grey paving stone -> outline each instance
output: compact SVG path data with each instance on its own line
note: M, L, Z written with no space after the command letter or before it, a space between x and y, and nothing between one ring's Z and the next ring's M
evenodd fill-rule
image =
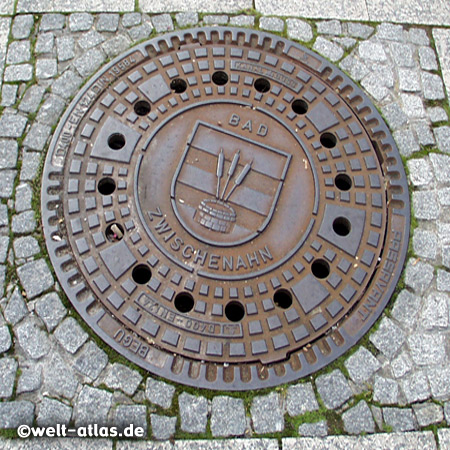
M12 196L14 183L17 171L13 170L2 170L0 180L0 198L9 198ZM5 220L4 216L6 209L0 207L0 223L4 223L4 226L8 225L7 220L7 214Z
M145 21L143 24L129 29L128 32L131 38L134 42L142 40L148 37L151 33L153 29L152 25L149 21Z
M49 353L51 345L47 335L38 325L37 321L29 318L16 325L14 332L17 338L18 343L25 352L28 357L32 359L40 359Z
M52 292L43 296L36 301L35 307L35 311L43 321L49 331L53 331L56 327L66 315L67 311L60 299L58 293Z
M20 64L18 65L11 65L7 67L4 72L3 80L6 82L29 81L32 79L33 73L33 66L30 64Z
M58 353L54 353L48 363L44 365L44 389L49 395L57 397L63 397L71 400L75 395L79 384L72 368L68 366Z
M440 213L440 208L439 204L437 200L437 196L435 191L422 191L418 192L413 192L413 206L415 215L417 219L424 220L434 220L438 218Z
M400 94L400 97L403 105L403 109L406 115L410 118L421 118L426 116L426 114L423 102L419 95L409 94Z
M5 139L0 139L0 169L13 169L16 167L18 155L18 145L15 140Z
M129 37L124 35L119 35L114 37L102 44L102 48L109 58L117 55L121 53L131 46L131 41Z
M413 249L417 256L427 259L435 259L437 255L438 243L436 234L427 230L417 229L414 231L413 242Z
M283 20L279 18L273 17L261 17L259 22L260 28L260 29L270 31L282 32L284 29L285 24ZM227 20L228 22L228 17Z
M206 25L224 25L228 23L229 17L226 15L221 14L223 15L207 15L203 17L203 23Z
M407 157L411 156L415 152L420 151L420 147L410 128L405 130L399 130L394 132L393 136L398 146L400 152L403 156Z
M394 405L398 403L399 397L399 388L398 383L394 380L386 378L379 376L375 376L373 400L384 405Z
M51 126L55 125L60 118L63 111L65 107L65 103L63 99L51 93L40 108L37 116L37 120L42 123Z
M155 414L151 414L150 416L152 431L152 436L157 440L167 440L171 438L175 434L177 417L172 417L162 416Z
M25 148L22 154L22 165L20 175L20 181L32 181L36 178L41 160L41 154L38 152L27 151Z
M434 106L427 109L428 115L432 123L436 123L446 121L448 121L448 116L446 112L442 107L438 106Z
M431 70L435 71L438 70L438 66L435 53L434 52L430 47L420 47L418 51L420 64L421 68L425 70Z
M244 435L246 428L246 417L244 403L242 399L223 396L215 396L212 401L211 430L213 436L240 436Z
M372 414L369 407L365 401L361 401L355 406L349 409L341 415L344 423L344 428L348 433L353 434L371 433L375 432L375 423L373 419Z
M447 90L447 95L450 95L450 31L447 29L433 28L432 33L434 40L442 72L443 79Z
M91 30L91 31L82 34L80 38L78 40L78 44L83 50L87 50L92 48L102 43L105 39L100 33L95 30Z
M119 14L103 13L98 15L97 23L96 25L96 29L101 32L113 32L117 31L120 17Z
M358 50L359 56L363 59L370 61L379 62L383 62L387 60L387 57L384 48L382 44L378 42L369 41L365 41L360 43Z
M382 429L383 427L383 422L382 409L379 407L375 406L371 406L371 411L376 424L379 429Z
M444 337L440 334L416 333L408 337L408 344L413 362L420 366L428 366L440 363L444 361L446 354Z
M339 45L348 50L349 49L350 49L356 45L358 41L356 39L345 37L341 38L337 37L332 39L334 40L333 41L337 43Z
M300 425L298 429L298 433L300 436L311 437L324 437L328 435L328 426L326 421L324 420L314 423L304 423Z
M349 399L351 398L352 394L348 382L340 370L336 369L331 373L319 376L316 380L316 386L319 394L326 408L331 409L335 409L339 407Z
M59 62L69 61L75 57L75 40L70 36L61 36L56 39L57 58Z
M410 173L410 179L414 186L425 186L430 184L433 180L433 173L430 162L426 159L414 159L407 162L408 169Z
M335 62L342 58L344 52L342 48L338 45L320 36L316 40L312 48L319 53L333 62Z
M69 16L69 20L68 24L71 32L86 31L92 27L94 19L92 15L87 13L74 13Z
M287 29L287 34L290 39L295 39L300 41L307 42L311 41L313 37L312 27L305 21L292 18L286 19Z
M439 429L438 428L437 433L439 444L439 448L441 449L445 449L450 448L450 430L448 429Z
M337 20L327 20L325 21L319 21L316 23L317 31L318 33L323 34L338 36L342 34L342 28L341 23Z
M40 388L42 383L42 369L38 366L26 367L21 368L21 374L18 380L16 392L18 394L36 391L36 390Z
M436 137L437 145L438 149L444 152L450 153L450 127L448 126L443 126L434 129L435 139Z
M179 408L179 412L181 423L181 430L191 433L201 433L205 432L207 423L208 405L207 399L204 397L191 395L183 392L178 398Z
M295 416L305 414L306 412L318 410L319 406L311 383L307 382L305 383L300 383L289 387L287 391L286 406L287 411L290 416Z
M272 393L264 396L258 396L253 399L250 411L254 430L258 434L281 432L284 428L284 415L281 396L273 391Z
M420 28L410 28L408 32L408 40L412 43L416 45L429 45L430 42L427 33L424 29Z
M393 431L412 431L417 429L416 421L411 409L405 409L399 408L387 407L383 409L383 415L386 425L392 427Z
M4 402L0 403L0 428L5 429L9 429L16 428L20 425L25 424L31 426L33 422L34 416L34 404L29 401L13 401L9 402Z
M140 13L134 12L132 13L127 13L123 15L122 20L122 25L127 28L132 27L138 25L142 22L142 16Z
M385 98L389 96L389 89L385 85L385 80L381 79L379 74L373 73L375 72L371 72L366 76L365 76L361 82L362 87L377 101L380 102L384 100ZM400 145L397 140L398 145Z
M435 141L434 136L430 126L427 120L418 120L413 126L418 138L419 144L423 146L435 146Z
M124 429L132 424L136 427L141 427L144 431L144 436L147 436L147 428L146 405L120 405L115 409L114 414L113 425L117 427L120 432L123 432Z
M156 32L161 33L171 31L174 29L172 20L170 15L168 14L160 14L162 15L153 16L152 18L152 22Z
M11 295L6 307L3 312L5 318L8 323L15 325L21 320L28 314L28 310L19 289L16 287Z
M5 287L4 284L5 284L6 274L6 266L4 265L0 265L0 289L3 291Z
M104 381L107 387L115 390L118 389L122 390L125 393L130 396L134 394L139 385L142 380L142 376L138 372L118 363L114 363L109 369L107 373Z
M69 406L57 400L48 397L44 397L41 402L39 406L39 411L37 415L36 421L38 426L54 426L57 424L63 424L68 425L70 421L72 414L72 408Z
M25 139L23 145L29 149L33 150L42 151L44 148L48 138L49 138L51 131L51 127L46 125L41 124L36 121L32 126Z
M44 14L42 17L40 24L39 30L41 31L58 30L62 29L65 25L65 16L61 14Z
M450 188L443 188L445 189L440 189L437 191L438 199L439 203L443 206L450 206ZM443 259L446 259L447 255L445 255L445 253L444 249L442 249L443 255Z
M28 15L18 15L14 18L11 31L12 37L15 39L26 39L30 36L31 30L34 24L34 19L32 15L26 14Z
M4 227L8 226L8 209L7 205L1 204L0 205L0 227ZM2 171L2 176L9 172L14 172L12 171ZM4 187L4 186L5 185L1 186ZM1 190L0 192L1 194Z
M5 357L0 359L0 398L4 399L12 396L18 365L17 361L13 358Z
M380 39L396 41L403 42L405 38L404 31L402 25L400 25L389 23L383 23L377 26L377 37Z
M18 86L14 84L4 84L2 88L1 101L0 106L5 106L3 107L12 106L16 103L17 99L17 96Z
M449 292L450 290L450 273L443 270L438 270L437 277L437 287L438 291L445 291Z
M408 92L419 92L421 89L421 85L418 71L411 69L405 69L399 68L399 87L401 91Z
M57 95L61 97L66 99L71 97L75 95L82 83L83 79L74 72L70 70L69 69L53 82L52 87L52 92Z
M19 105L19 110L28 113L32 113L36 112L42 100L45 90L44 86L33 85L26 91Z
M388 359L392 359L405 341L406 337L404 333L391 319L384 317L381 322L378 329L370 335L369 339L375 347L383 353Z
M30 47L30 43L27 39L22 41L13 41L9 44L8 49L6 60L6 64L18 64L30 61L31 55Z
M12 221L12 231L16 234L20 234L29 233L35 230L36 226L35 215L34 211L26 211L19 214L13 216Z
M445 419L448 425L449 423L450 425L450 402L446 402L444 405L444 413Z
M93 48L84 53L80 57L75 60L74 65L81 77L86 78L97 70L103 63L105 58L103 52L97 48Z
M349 55L342 60L339 64L340 68L347 72L353 80L359 81L369 74L370 70L360 61L353 56ZM403 112L402 113L404 116Z
M418 423L420 427L425 427L434 424L442 422L444 419L443 409L442 406L432 403L421 404L413 405L413 410L415 414Z
M350 377L354 382L359 384L367 382L373 375L381 366L377 359L364 347L360 347L355 353L346 360L345 366L349 373Z
M173 396L175 392L175 387L171 385L161 381L156 380L150 377L148 377L146 381L146 385L145 392L146 397L150 402L159 406L165 409L171 408Z
M76 320L72 317L68 317L55 329L54 335L57 340L67 352L74 354L85 343L88 338L88 334L83 330Z
M17 272L22 285L24 288L28 299L31 299L41 294L53 286L54 280L52 275L44 259L40 259L25 264L17 269Z
M79 372L88 377L92 380L96 380L100 374L106 366L108 362L108 357L106 353L102 350L92 341L88 341L84 347L80 351L76 360L74 364L74 368Z
M438 232L438 236L442 244L449 244L450 242L450 224L441 222L437 223Z
M448 245L446 245L442 247L443 256L442 257L442 263L445 267L450 268L450 246Z
M253 27L255 23L255 19L254 16L246 15L238 15L240 16L236 16L230 17L230 25L233 25L243 27Z
M112 404L112 393L85 385L81 391L75 403L73 416L75 425L76 427L83 426L93 423L97 423L99 425L107 425L107 416Z
M433 367L427 370L427 375L431 390L432 397L437 400L442 400L446 401L450 399L450 368L447 363L446 365Z
M359 23L350 22L347 24L348 30L348 34L351 36L359 38L366 39L373 33L374 29L372 26L367 25Z
M29 184L25 183L21 183L16 187L15 196L15 208L16 212L23 212L24 210L31 209L31 204L33 192Z
M5 263L8 251L9 245L9 236L0 236L0 263Z
M430 284L433 278L433 267L430 265L417 260L413 262L410 260L407 264L405 274L405 279L406 285L412 288L417 294L422 294Z
M179 27L184 27L197 24L199 19L198 14L197 12L180 12L175 15L175 19ZM236 23L231 22L232 24L237 25L245 25L245 20L242 20L242 24L239 19ZM251 16L239 16L234 19L238 19L238 17L244 18L245 17L252 18L253 20L251 24L252 26L254 22L254 18Z
M418 296L411 293L407 290L403 289L399 294L396 299L391 313L392 317L402 324L406 328L413 328L416 322L418 314L422 304L422 299Z
M51 32L46 32L48 33L43 33L39 34L36 41L35 50L36 54L39 54L52 53L54 46L55 37L53 33Z
M439 100L445 98L444 88L443 83L439 75L433 74L426 72L421 72L421 79L423 88L423 92L425 99L430 100Z
M3 113L0 119L0 137L4 137L17 138L22 136L24 130L27 123L27 118L19 114L13 114Z
M400 67L406 67L410 68L417 67L413 56L413 47L409 44L404 44L396 42L390 42L389 48L394 64ZM420 85L418 89L415 90L420 90Z

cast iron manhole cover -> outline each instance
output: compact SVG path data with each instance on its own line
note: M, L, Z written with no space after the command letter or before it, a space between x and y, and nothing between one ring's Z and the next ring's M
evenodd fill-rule
M74 306L100 337L129 359L153 373L184 384L213 389L238 390L268 387L295 380L322 368L355 344L381 314L400 276L408 244L409 204L407 184L399 153L384 122L364 93L336 67L302 46L265 33L233 28L206 28L179 32L152 39L116 58L87 83L73 101L56 130L46 162L43 182L42 205L46 242L60 282Z

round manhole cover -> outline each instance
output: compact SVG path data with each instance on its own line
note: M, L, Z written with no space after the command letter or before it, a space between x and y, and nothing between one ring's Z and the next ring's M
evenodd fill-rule
M74 306L100 337L129 359L153 373L184 384L213 389L238 390L268 387L294 380L320 369L355 344L381 314L399 279L408 244L409 200L406 179L399 153L385 124L367 97L348 77L321 57L295 43L265 33L231 28L206 28L173 33L145 42L109 63L76 96L57 128L46 162L43 181L42 206L46 242L60 282Z

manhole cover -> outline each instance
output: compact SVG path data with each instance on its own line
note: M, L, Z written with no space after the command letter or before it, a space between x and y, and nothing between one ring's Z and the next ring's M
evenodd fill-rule
M71 302L96 333L123 355L151 372L177 382L211 389L238 390L268 387L298 379L325 366L355 344L381 314L399 279L408 244L409 204L407 184L399 153L385 124L367 97L346 75L319 56L295 43L261 32L228 28L208 28L172 33L141 44L108 64L77 95L58 126L48 154L43 181L42 208L47 246L60 281Z

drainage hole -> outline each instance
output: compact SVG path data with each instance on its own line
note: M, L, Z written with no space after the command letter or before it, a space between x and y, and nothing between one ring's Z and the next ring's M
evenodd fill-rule
M273 300L274 300L275 305L283 309L288 309L292 304L292 296L290 292L288 290L284 289L278 289L274 294Z
M144 100L140 100L134 104L134 109L135 113L139 116L145 116L150 113L151 108L150 104L148 101Z
M175 298L175 299L174 303L176 308L179 312L186 313L192 310L194 306L194 301L193 296L188 293L184 292L180 292Z
M342 191L349 191L352 186L352 181L350 177L348 175L344 174L340 174L335 177L335 184L338 189Z
M217 85L225 85L228 81L228 76L225 72L221 71L216 71L212 76L212 81Z
M149 267L147 265L143 264L138 264L140 265L135 266L132 272L132 277L135 282L139 284L146 284L151 278L151 271Z
M125 145L125 137L123 134L119 133L113 133L108 139L108 145L111 149L115 150L119 150L123 148Z
M228 320L232 321L233 322L238 322L244 318L245 312L244 306L240 303L235 301L231 301L233 302L228 303L225 308L225 314Z
M313 275L317 278L322 279L327 278L330 272L330 267L328 263L325 260L321 259L317 259L312 263L311 268Z
M327 133L323 133L320 137L320 141L322 145L323 146L327 148L333 148L336 146L337 140L334 134L326 132Z
M346 236L350 233L351 229L351 225L348 219L344 217L337 217L333 222L333 229L336 234L340 236Z
M259 79L255 80L254 85L255 89L259 92L264 93L269 91L271 86L269 81L267 79L263 78L257 78Z
M110 195L114 192L116 188L116 184L114 180L112 178L106 177L101 179L98 183L98 191L103 195Z
M170 88L176 93L182 93L187 90L187 85L186 81L180 78L176 78L172 80L170 84Z
M121 225L117 223L114 223L109 225L106 229L105 234L107 239L111 242L115 242L120 241L123 237L124 233L124 229Z
M301 115L306 114L306 113L308 110L308 103L305 101L300 99L296 99L291 105L293 111L297 114Z

